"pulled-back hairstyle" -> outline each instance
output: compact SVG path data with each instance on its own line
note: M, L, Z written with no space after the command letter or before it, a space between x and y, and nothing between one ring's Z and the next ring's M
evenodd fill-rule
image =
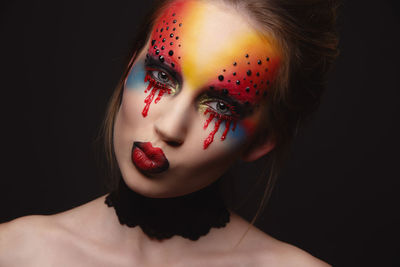
M214 0L231 5L249 17L257 29L265 33L272 34L278 42L282 52L282 63L278 71L277 77L269 94L266 107L264 128L261 132L274 140L275 148L268 154L269 176L262 203L266 202L281 167L286 158L289 146L293 138L299 129L319 105L322 92L325 86L326 75L338 53L338 36L336 30L336 13L338 5L336 0ZM104 141L105 173L109 183L109 189L116 189L120 175L113 148L113 129L115 118L121 103L124 81L138 53L145 45L155 21L172 0L159 1L153 7L148 18L141 26L132 47L125 69L115 90L110 100L100 136ZM212 0L197 0L212 2Z

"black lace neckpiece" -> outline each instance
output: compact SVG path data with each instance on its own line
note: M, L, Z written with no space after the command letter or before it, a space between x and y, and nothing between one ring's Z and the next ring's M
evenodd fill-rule
M220 196L219 191L218 182L196 192L183 196L171 198L151 198L145 197L129 189L121 177L119 187L117 190L110 193L106 198L105 203L110 207L114 207L120 223L129 227L134 227L139 226L147 236L153 239L161 240L170 238L175 235L181 236L194 241L207 234L211 228L218 228L225 227L230 219L230 214Z

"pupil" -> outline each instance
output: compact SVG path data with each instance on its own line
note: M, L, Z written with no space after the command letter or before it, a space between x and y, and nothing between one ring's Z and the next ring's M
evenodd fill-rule
M227 106L223 103L222 102L218 102L217 106L218 110L223 111L223 112L227 110Z
M164 72L159 72L159 78L164 81L167 81L168 79L168 75Z

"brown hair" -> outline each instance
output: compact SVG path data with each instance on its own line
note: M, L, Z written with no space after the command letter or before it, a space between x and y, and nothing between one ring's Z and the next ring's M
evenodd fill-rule
M335 26L336 20L337 1L333 0L220 0L242 11L244 10L257 27L266 33L272 34L278 41L283 53L282 64L268 99L264 128L262 133L275 141L275 148L268 154L269 177L262 203L265 203L272 189L278 174L287 155L288 149L293 138L299 129L318 106L325 85L326 75L338 53L338 37ZM149 18L142 26L135 40L124 72L110 100L101 133L104 143L104 154L106 158L106 174L109 179L109 189L115 189L118 184L120 173L116 161L113 148L113 127L115 118L121 103L124 81L134 61L137 52L143 48L156 18L172 0L158 2L152 8ZM261 205L257 215L261 210Z

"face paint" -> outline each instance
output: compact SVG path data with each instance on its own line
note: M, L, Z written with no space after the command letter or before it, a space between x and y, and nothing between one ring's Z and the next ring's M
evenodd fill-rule
M267 37L254 30L239 19L235 27L229 26L227 31L215 33L215 24L224 25L223 21L213 21L213 17L218 18L223 13L220 8L195 1L174 1L162 14L156 22L152 33L148 50L148 56L162 65L162 69L172 70L177 73L185 83L185 88L195 90L203 90L207 87L218 96L202 102L203 108L198 109L207 118L203 128L207 130L212 121L216 121L213 128L203 143L203 148L207 149L213 141L216 134L224 122L225 127L221 135L221 141L225 141L230 131L234 132L238 123L249 136L254 131L253 127L248 127L251 123L244 123L245 117L258 107L267 95L268 90L276 75L276 71L279 64L279 54L271 42L272 38ZM155 102L156 104L166 92L170 94L169 87L153 77L155 75L146 75L145 82L149 82L146 93L150 92L146 98L142 116L146 117L157 90L160 90ZM231 114L226 114L209 105L212 102L227 107ZM231 102L239 103L242 107L239 112Z

